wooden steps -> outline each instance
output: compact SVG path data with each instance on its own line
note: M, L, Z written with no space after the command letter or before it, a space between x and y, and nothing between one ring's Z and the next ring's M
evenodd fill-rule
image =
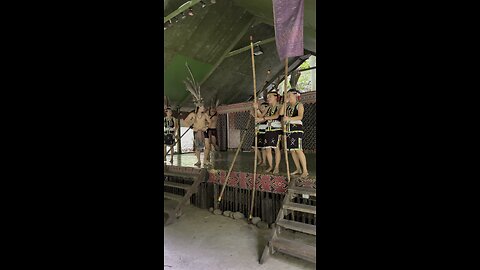
M313 214L316 214L316 206L301 204L290 202L288 202L284 204L283 207L285 209L302 212Z
M282 238L280 235L278 238L271 240L270 244L274 249L280 252L288 254L311 262L316 263L316 247L304 244L298 241L294 241Z
M197 175L189 174L184 174L176 172L166 171L164 171L164 176L177 177L179 177L189 179L194 179L198 176Z
M291 187L293 188L289 188L288 192L290 193L299 194L305 195L316 196L316 189L300 187Z
M181 216L183 206L190 204L190 197L198 191L198 187L200 183L206 180L207 173L207 169L198 169L192 170L192 168L175 167L169 166L164 166L165 169L164 174L164 187L167 187L181 189L185 191L184 195L175 194L165 191L170 189L164 190L164 199L172 200L167 208L166 204L164 208L164 213L168 214L168 218L165 222L165 225L171 224L178 218ZM193 180L192 184L179 183L172 181L171 177Z
M313 235L316 235L316 226L300 222L293 221L291 220L282 219L276 222L277 225L287 229L289 229Z
M303 259L311 262L316 263L316 226L302 222L286 219L293 217L293 211L303 213L310 215L316 215L316 206L312 205L297 203L292 200L300 195L309 195L301 197L308 200L310 197L316 197L316 189L296 186L296 180L291 180L281 208L278 214L276 222L277 228L274 230L272 238L266 246L260 258L259 263L263 264L270 255L276 251ZM314 203L317 200L312 198Z
M164 186L172 187L181 189L186 190L190 188L191 186L191 185L179 183L173 182L164 181Z
M164 193L164 198L177 201L180 201L185 197L178 195L165 192Z

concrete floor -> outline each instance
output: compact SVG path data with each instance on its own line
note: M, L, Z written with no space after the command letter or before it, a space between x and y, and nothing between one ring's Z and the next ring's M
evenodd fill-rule
M232 162L235 155L235 151L226 151L222 152L218 152L212 153L211 159L213 165L210 169L228 170ZM234 164L233 171L253 172L253 166L254 152L240 152ZM184 154L174 154L173 163L170 163L170 154L168 155L166 164L168 165L188 167L195 167L194 163L198 162L194 153L186 153ZM311 178L316 178L316 154L308 153L306 155L309 174ZM280 171L280 175L286 175L286 165L282 151L282 157L279 169ZM289 167L292 172L296 169L291 156L289 153ZM263 173L267 167L262 166L258 166L256 170L260 173ZM201 153L201 161L202 163L201 168L203 168L203 159L204 153Z
M221 215L215 215L204 209L189 205L184 207L183 214L175 223L164 227L164 269L179 270L223 270L227 269L238 270L264 269L269 270L315 269L315 264L283 254L277 252L262 265L257 263L267 242L273 233L271 229L262 230L253 225L248 224L246 220L237 220Z

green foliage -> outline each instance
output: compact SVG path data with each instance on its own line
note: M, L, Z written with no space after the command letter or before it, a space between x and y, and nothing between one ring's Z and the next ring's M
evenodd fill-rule
M314 70L306 71L307 72L302 72L297 84L297 90L304 92L312 91L312 86L313 82L311 80L311 72L316 72L315 68ZM301 70L310 68L310 64L307 60L300 65L299 69ZM290 90L291 86L288 79L287 85ZM281 88L283 89L284 82L281 83ZM290 75L288 78L290 79Z
M302 72L298 82L297 85L297 90L301 91L302 92L311 91L312 89L311 73L310 72L312 71L308 71L306 72ZM300 66L300 70L310 68L308 61L306 61Z

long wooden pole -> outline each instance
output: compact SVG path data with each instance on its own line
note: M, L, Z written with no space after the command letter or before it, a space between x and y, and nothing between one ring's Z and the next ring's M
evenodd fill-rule
M178 142L179 142L184 135L193 127L191 125L180 137L179 139L175 141L174 145L172 145L172 148L169 148L171 149L167 151L167 156L170 152L170 151L177 143Z
M290 176L289 165L287 148L286 133L286 122L282 120L283 129L283 133L284 149L286 165L288 183L290 183ZM284 82L283 101L284 110L283 113L284 117L286 117L286 109L287 105L286 98L287 89L288 69L288 57L286 57L285 62L285 73Z
M232 170L237 157L242 146L247 133L246 130L248 130L252 118L249 118L244 135L242 137L240 144L237 149L236 153L233 159L228 172L224 183L220 194L218 200L218 202L221 202L222 197L227 183Z
M253 211L255 194L256 179L257 159L257 154L258 150L257 146L257 138L258 140L257 133L257 129L256 125L254 129L255 137L254 162L254 169L253 180L252 195L251 206L249 214L249 220L251 220ZM256 78L255 63L254 54L253 39L251 35L250 37L251 57L252 65L253 79L254 99L254 103L257 103L256 86ZM255 108L254 111L254 118L256 118L257 112Z

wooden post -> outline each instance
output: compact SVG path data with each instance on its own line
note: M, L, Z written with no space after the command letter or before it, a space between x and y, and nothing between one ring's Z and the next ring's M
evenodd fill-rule
M218 200L217 202L218 194L218 185L216 184L214 184L214 208L215 210L218 209Z
M224 183L218 199L219 203L222 199L222 197L227 183L237 157L242 146L247 132L245 131L240 143L240 144L238 147L228 172ZM251 118L248 119L246 130L248 130L249 126L250 126Z
M177 125L178 129L177 132L176 139L178 143L177 144L177 153L180 154L181 154L181 142L180 135L181 129L180 124L180 120L181 119L177 118ZM179 110L178 112L180 112Z
M191 125L180 137L178 140L176 140L173 146L174 146L181 141L181 139L192 127ZM167 152L167 156L170 152L170 148Z
M252 200L250 212L249 216L249 220L253 219L252 218L255 194L256 179L257 159L257 142L258 144L257 137L257 125L255 125L254 128L255 139L254 144L255 145L254 152L254 168L253 179L252 196ZM253 40L252 36L250 36L251 58L252 63L253 81L254 103L257 103L256 86L256 78L254 53ZM254 117L255 119L257 115L257 111L255 108L254 110Z
M290 175L289 166L288 155L286 137L286 122L282 121L283 130L284 136L283 134L284 147L285 159L286 163L287 175L288 183L290 183ZM283 113L284 117L286 117L286 109L287 105L286 98L287 89L288 69L288 57L286 57L285 62L285 75L284 82L283 101L284 110Z

